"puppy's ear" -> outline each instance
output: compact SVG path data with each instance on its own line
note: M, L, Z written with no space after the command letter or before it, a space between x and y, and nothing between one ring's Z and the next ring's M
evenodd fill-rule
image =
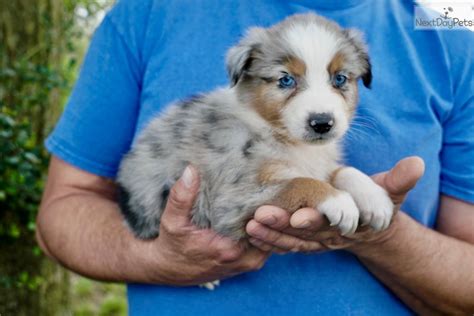
M359 30L353 29L347 29L343 31L343 32L349 42L354 49L357 57L357 61L356 62L360 73L360 77L362 80L365 87L370 88L372 80L372 72L370 59L368 53L368 49L366 43L365 43L363 34Z
M367 65L368 65L365 73L363 73L361 77L363 82L364 86L370 89L371 88L372 76L371 63L367 56Z
M228 75L231 83L231 86L235 86L244 73L250 68L254 55L253 53L260 47L262 38L265 34L265 30L261 28L250 28L245 37L235 46L229 49L227 53L226 59L226 63Z
M235 86L243 74L245 70L249 69L251 62L251 54L253 47L246 45L239 44L233 47L228 51L226 60L227 68L228 75L231 83L231 86Z

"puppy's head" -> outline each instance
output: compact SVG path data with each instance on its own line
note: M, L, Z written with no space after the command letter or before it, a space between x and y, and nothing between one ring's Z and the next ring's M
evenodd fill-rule
M227 67L232 86L236 88L240 101L248 104L273 126L282 140L294 143L321 143L340 138L346 131L357 103L357 80L361 79L366 87L370 86L372 75L366 47L358 31L342 29L335 23L314 14L305 14L292 16L270 28L252 28L237 46L230 49L227 56Z

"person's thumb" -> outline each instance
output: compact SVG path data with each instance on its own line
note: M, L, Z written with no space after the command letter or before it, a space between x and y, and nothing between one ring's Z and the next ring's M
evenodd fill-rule
M196 169L189 164L185 169L181 177L174 185L171 189L169 194L167 203L162 217L162 221L170 221L181 226L190 223L190 214L199 189L199 178Z
M404 201L406 195L416 184L423 174L425 167L424 162L420 157L412 156L400 160L390 171L377 174L372 177L375 182L383 187L389 194L394 204L399 205Z

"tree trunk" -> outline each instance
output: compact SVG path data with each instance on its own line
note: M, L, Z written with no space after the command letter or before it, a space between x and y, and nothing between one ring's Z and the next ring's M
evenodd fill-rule
M15 154L23 152L21 146L28 146L42 153L37 157L43 161L36 165L44 175L47 156L42 148L43 141L61 111L64 97L68 93L70 85L70 73L76 70L64 66L74 55L72 44L75 20L74 12L76 7L85 2L80 0L0 0L0 114L4 113L13 117L18 124L27 123L33 132L28 142L13 145L19 148L11 151ZM69 309L69 275L65 270L45 257L39 250L34 239L34 220L42 185L28 184L38 192L27 197L21 196L19 188L12 188L11 192L0 190L0 315L66 315ZM18 157L2 157L0 159L0 183L14 183L22 186L22 172L7 166L5 160ZM21 178L17 182L11 177Z

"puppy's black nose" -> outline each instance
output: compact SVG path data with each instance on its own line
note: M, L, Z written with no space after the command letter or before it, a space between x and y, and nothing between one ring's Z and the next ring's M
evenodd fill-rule
M309 116L308 123L311 128L317 133L320 134L324 134L330 131L332 128L334 124L334 118L332 114L326 113L322 113L318 114L312 114Z

